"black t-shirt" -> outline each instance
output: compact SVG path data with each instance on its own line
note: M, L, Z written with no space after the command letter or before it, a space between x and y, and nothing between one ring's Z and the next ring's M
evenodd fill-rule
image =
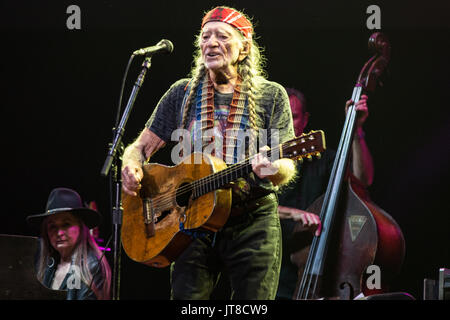
M271 142L271 129L278 130L279 143L283 143L295 137L292 121L292 115L290 110L289 101L286 91L280 84L260 78L260 88L261 95L256 98L256 124L260 130L267 129L267 142ZM172 141L172 133L181 126L183 111L183 100L187 93L186 89L188 85L189 79L181 79L173 84L163 96L145 126L166 142ZM252 171L245 179L238 179L237 183L233 185L233 204L238 204L256 198L260 197L276 190L269 179L259 179ZM214 97L215 104L214 129L223 134L229 110L229 105L232 99L232 94L221 94L216 91ZM186 127L190 131L201 128L200 122L197 118L195 107L191 106ZM244 125L249 128L247 108L243 115L244 121ZM191 131L191 138L196 138L195 134Z
M292 115L290 109L288 96L284 88L278 83L262 79L259 79L261 96L257 97L256 106L256 125L261 129L266 129L268 134L268 140L270 143L270 129L275 129L279 130L279 143L285 142L295 137L292 121ZM183 113L182 106L183 99L185 94L189 79L181 79L173 84L160 100L157 106L146 124L148 128L166 142L171 141L172 132L180 126ZM221 94L215 91L215 125L224 118L226 108L221 108L229 105L233 94ZM187 123L188 128L193 126L192 122L196 119L195 108L191 106ZM248 118L247 112L244 112L243 118ZM245 126L250 127L246 120Z
M327 188L333 165L335 156L335 151L331 150L327 150L322 153L321 159L314 159L310 162L305 159L303 163L297 162L298 175L297 179L279 193L279 205L289 207L305 210L319 197L324 194ZM298 238L294 239L293 234L294 227L299 222L295 222L291 219L281 219L283 250L282 263L277 298L287 299L291 299L295 289L298 277L297 274L297 267L290 261L290 255L296 250ZM302 236L312 239L312 232Z

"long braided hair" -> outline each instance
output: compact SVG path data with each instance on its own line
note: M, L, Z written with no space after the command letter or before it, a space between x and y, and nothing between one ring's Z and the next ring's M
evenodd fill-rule
M237 72L242 81L242 90L248 97L248 106L250 127L251 131L250 144L251 149L257 136L258 127L256 109L256 102L261 92L260 88L261 80L266 79L267 76L264 70L265 62L265 58L262 53L263 49L256 43L254 33L251 40L246 39L239 31L235 30L235 33L238 34L242 42L249 42L250 47L248 56L243 59L238 65ZM187 124L189 111L195 100L195 94L207 71L203 59L200 45L202 32L201 29L195 40L196 50L194 54L193 65L189 75L191 79L191 89L184 109L181 127L185 128ZM256 153L256 150L249 150L250 155ZM239 12L250 21L251 21L244 13Z

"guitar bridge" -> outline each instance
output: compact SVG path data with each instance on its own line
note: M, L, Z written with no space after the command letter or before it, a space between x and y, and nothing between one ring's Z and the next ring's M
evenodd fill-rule
M148 198L144 198L142 199L143 205L143 211L145 228L147 237L150 238L154 236L155 236L155 215L153 209L152 203L152 199Z

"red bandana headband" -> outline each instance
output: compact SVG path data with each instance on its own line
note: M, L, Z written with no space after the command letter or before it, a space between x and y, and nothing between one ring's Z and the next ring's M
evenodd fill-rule
M216 7L207 13L204 17L202 21L202 28L207 22L214 21L219 21L227 23L239 30L243 34L246 39L251 39L253 31L252 25L248 19L242 14L234 9L222 7Z

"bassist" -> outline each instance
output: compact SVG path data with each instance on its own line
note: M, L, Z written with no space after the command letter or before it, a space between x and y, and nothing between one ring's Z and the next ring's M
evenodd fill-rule
M323 154L321 159L313 162L298 163L298 170L300 177L283 190L279 197L279 213L281 221L283 240L283 255L277 299L293 299L294 293L298 278L302 278L303 268L300 264L303 260L304 248L310 244L312 235L305 233L306 229L311 229L317 237L320 232L320 218L315 214L305 211L318 197L325 193L335 157L335 150L328 149ZM365 134L363 126L369 114L367 98L364 94L355 106L358 113L358 119L352 146L352 163L351 172L366 188L372 184L374 172L372 156L364 138ZM310 114L307 110L306 100L301 92L292 88L286 88L289 96L291 109L293 114L294 129L297 136L301 135L308 124ZM345 109L350 105L351 101L347 101Z

